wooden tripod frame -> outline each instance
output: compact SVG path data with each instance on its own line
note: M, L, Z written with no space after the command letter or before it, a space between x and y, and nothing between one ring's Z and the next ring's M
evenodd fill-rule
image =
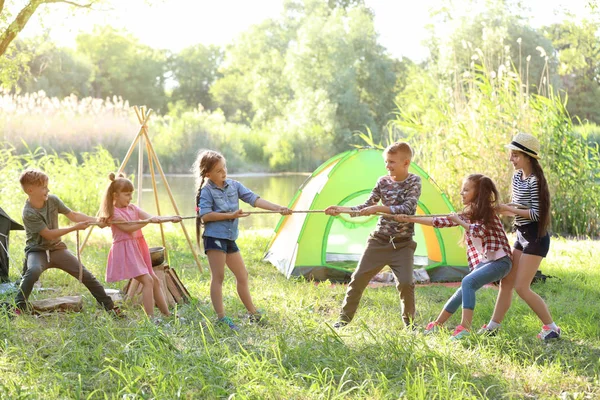
M141 207L142 191L142 182L144 157L144 143L147 152L150 172L156 206L157 215L161 215L157 189L155 171L155 164L162 178L176 215L180 215L180 213L165 175L148 135L148 128L147 123L152 112L151 108L148 110L143 106L140 108L133 106L140 124L139 130L118 170L118 173L122 172L134 151L136 146L139 145L137 195L138 206ZM180 223L189 246L200 272L203 271L198 255L182 220ZM168 255L163 226L159 223L161 234L162 242L165 249L165 258L167 259ZM81 252L85 246L94 226L92 226L88 232L79 250Z

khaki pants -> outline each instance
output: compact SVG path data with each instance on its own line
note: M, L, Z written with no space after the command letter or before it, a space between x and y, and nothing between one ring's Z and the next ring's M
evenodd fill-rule
M399 293L402 309L403 320L408 323L414 319L415 310L413 268L414 254L417 244L412 238L402 241L392 243L370 236L367 242L367 246L349 283L340 315L340 321L350 322L354 317L364 290L373 277L382 270L384 266L389 265L396 278L396 287Z

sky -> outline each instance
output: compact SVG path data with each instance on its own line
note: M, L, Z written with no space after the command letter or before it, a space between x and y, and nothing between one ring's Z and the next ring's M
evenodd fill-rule
M188 46L199 43L225 46L252 25L279 15L283 8L283 0L154 0L150 6L143 0L115 0L116 8L110 11L96 11L92 13L70 12L66 6L57 4L49 5L47 10L39 12L24 29L21 36L34 36L47 30L52 40L64 46L73 46L76 35L81 31L88 32L96 25L109 24L115 27L125 28L144 43L156 48L168 49L176 52ZM422 61L428 54L422 43L427 37L425 25L429 23L429 10L440 5L441 0L402 1L398 0L365 0L366 4L374 11L376 28L382 45L396 58L407 57L415 61ZM581 17L589 13L588 0L522 0L523 4L531 10L530 24L535 28L558 21L557 11L568 10ZM455 0L453 4L461 6L468 3Z

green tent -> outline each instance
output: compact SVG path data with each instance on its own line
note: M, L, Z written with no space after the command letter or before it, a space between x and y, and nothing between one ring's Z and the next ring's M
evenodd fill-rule
M362 216L353 218L347 215L333 217L320 213L297 213L282 218L275 229L275 234L268 247L265 259L273 264L286 276L304 276L309 279L319 280L348 281L364 249L368 235L375 227L378 216ZM331 205L354 206L365 202L379 177L387 174L382 157L382 151L374 149L356 149L339 154L328 160L315 171L300 188L291 202L290 208L297 210L322 210ZM432 281L458 281L469 272L465 251L459 244L463 234L462 228L457 227L441 229L415 224L415 240L418 244L415 254L415 267L426 269ZM411 163L409 171L422 178L422 192L418 205L417 214L446 214L454 211L447 198L431 178L415 164Z

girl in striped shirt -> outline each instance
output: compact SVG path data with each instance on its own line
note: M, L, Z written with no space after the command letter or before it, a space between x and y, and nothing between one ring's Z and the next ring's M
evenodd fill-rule
M437 331L455 312L462 304L462 317L461 322L452 333L451 340L460 339L470 334L471 326L476 299L475 292L485 285L500 280L508 274L512 266L511 249L501 222L496 213L499 195L493 181L488 177L481 174L472 174L467 177L463 183L461 193L462 201L465 207L462 213L454 214L444 217L418 217L403 215L395 217L399 222L412 222L441 228L461 225L465 230L465 240L467 247L467 255L471 272L463 278L461 286L447 302L436 320L428 324L425 330L425 335Z
M516 229L517 239L513 246L513 269L501 282L494 313L489 323L481 328L480 333L495 334L511 304L513 287L517 293L537 315L543 324L542 330L537 337L543 340L547 340L559 338L561 334L560 328L555 324L543 299L537 294L531 290L530 284L543 259L549 251L550 238L548 232L550 221L550 196L548 186L542 169L538 161L540 146L539 142L534 136L519 132L506 147L510 150L510 160L515 170L512 182L512 203L501 205L498 209L502 214L515 216L514 225Z

